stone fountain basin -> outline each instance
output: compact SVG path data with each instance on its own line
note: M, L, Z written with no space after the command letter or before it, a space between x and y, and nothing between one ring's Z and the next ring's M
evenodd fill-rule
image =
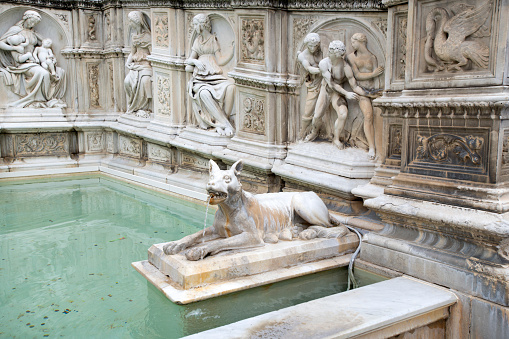
M198 261L188 261L182 253L174 255L165 255L162 250L164 243L152 245L148 252L148 260L132 263L133 267L159 289L172 301L179 304L185 304L271 283L348 265L351 255L358 246L358 239L355 234L349 233L343 238L283 241L262 247L239 251L227 251L214 256L210 256Z

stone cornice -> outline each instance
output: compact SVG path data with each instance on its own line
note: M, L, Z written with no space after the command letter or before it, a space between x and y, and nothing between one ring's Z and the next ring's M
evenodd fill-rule
M484 100L471 100L464 98L444 98L443 100L437 99L430 100L386 101L378 99L373 102L373 106L382 108L382 115L385 116L409 118L423 118L427 117L431 118L480 117L496 119L506 111L509 107L509 102L500 97L489 98L485 96Z
M151 62L152 66L167 67L169 67L175 69L184 69L185 67L185 58L174 57L172 58L156 56L157 55L150 55L146 58Z
M47 1L41 0L8 0L3 2L8 3L31 6L55 8L60 9L97 9L99 10L111 7L127 7L131 8L136 7L148 8L155 7L164 7L188 9L222 9L249 8L266 8L286 10L327 11L339 11L343 10L352 11L360 11L371 10L375 11L384 10L384 5L382 0L337 0L333 1L327 0L229 0L122 0L51 0ZM397 0L386 0L389 3Z
M125 51L121 48L114 48L106 50L98 49L85 49L80 48L76 49L65 49L60 52L66 58L81 58L85 57L92 58L103 58L120 57L124 57Z
M300 85L300 81L296 78L291 77L289 78L280 74L274 74L273 76L267 75L251 74L247 74L242 72L236 71L228 72L228 76L235 80L236 84L268 90L272 89L279 90L288 90L293 91Z

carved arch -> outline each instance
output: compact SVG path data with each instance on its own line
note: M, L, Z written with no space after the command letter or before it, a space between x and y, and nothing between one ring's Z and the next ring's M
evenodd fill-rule
M302 51L304 48L304 38L309 33L319 33L322 39L321 45L324 57L327 57L327 50L329 42L323 40L324 31L328 30L332 31L334 27L346 27L350 29L345 29L345 33L348 32L343 41L347 47L347 54L351 52L350 40L351 34L359 32L366 34L368 41L368 49L377 57L379 65L385 66L386 54L386 38L380 31L372 26L370 21L361 18L343 17L335 17L328 20L319 21L311 26L309 30L302 38L297 47L293 52L294 57L293 68L293 73L298 75L298 64L296 61L297 51ZM361 29L359 30L361 31L349 32L355 28Z

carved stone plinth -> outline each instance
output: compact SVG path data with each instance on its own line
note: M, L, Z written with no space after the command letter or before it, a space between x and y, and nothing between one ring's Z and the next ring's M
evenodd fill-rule
M147 261L133 263L133 266L169 298L176 303L183 304L210 298L220 295L321 271L329 269L348 265L350 255L358 245L358 239L355 234L350 233L339 239L296 240L288 242L282 241L277 244L268 244L261 248L239 251L229 251L197 261L188 261L183 254L171 255L165 255L162 249L164 244L153 245L149 250L149 257Z
M385 195L365 201L365 205L379 215L385 224L385 228L381 232L369 234L363 243L361 258L375 264L383 265L389 268L448 287L455 290L505 306L509 306L509 241L509 215L501 214L431 202Z

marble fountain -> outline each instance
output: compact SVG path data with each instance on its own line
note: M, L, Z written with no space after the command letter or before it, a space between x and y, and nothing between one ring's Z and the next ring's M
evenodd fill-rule
M230 293L348 265L363 237L354 266L384 277L389 280L304 303L195 335L205 337L348 337L374 337L411 336L437 338L501 338L509 331L508 306L509 221L508 216L509 126L508 0L423 0L311 1L226 0L204 1L51 1L0 1L0 181L31 177L98 173L210 205L216 219L199 232L151 245L147 258L141 257L132 265L174 303L188 304Z

